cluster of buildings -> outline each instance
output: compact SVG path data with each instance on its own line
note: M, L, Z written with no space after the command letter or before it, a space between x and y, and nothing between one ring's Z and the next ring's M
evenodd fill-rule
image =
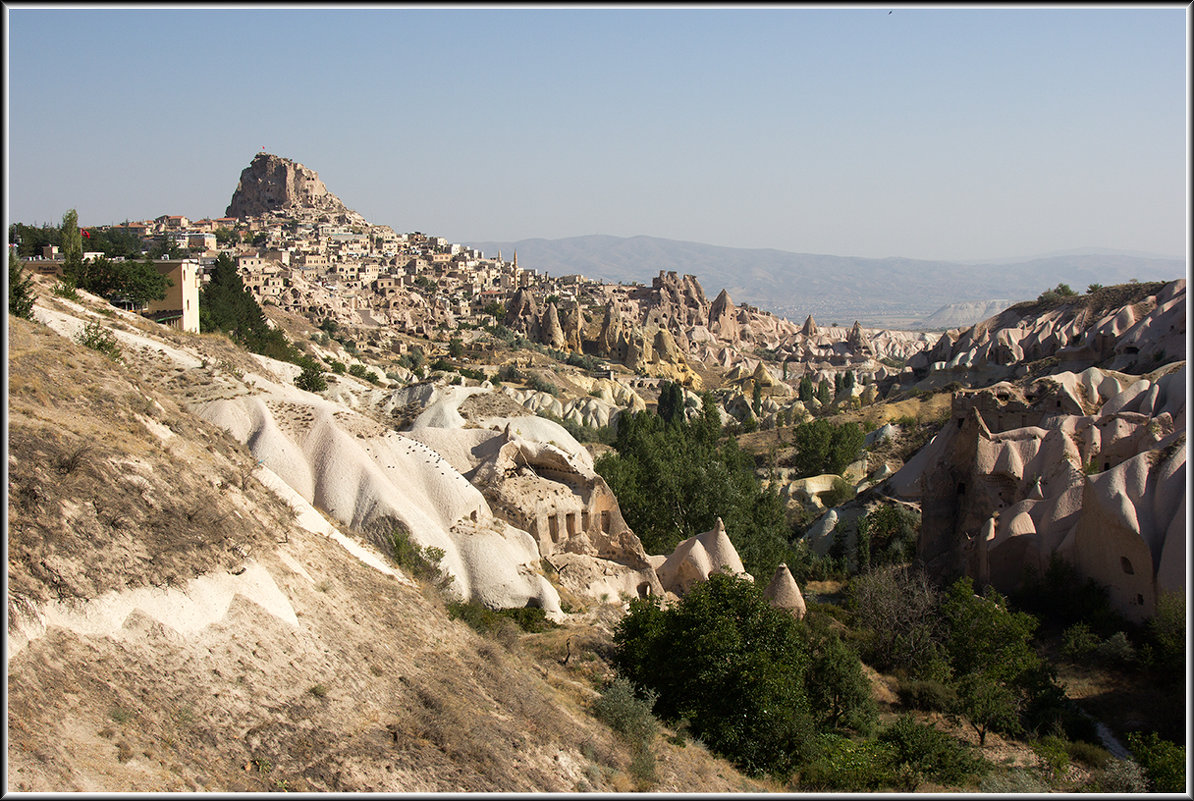
M519 288L533 287L545 296L554 294L560 303L603 300L599 283L577 275L555 278L519 266L516 252L510 260L487 256L474 249L418 232L399 234L388 226L367 224L357 215L327 215L303 208L251 217L190 220L182 215L164 215L155 219L92 227L92 231L132 232L140 238L144 253L167 242L187 254L184 258L158 261L159 268L174 281L167 298L143 310L155 319L188 331L198 331L198 294L207 270L223 252L234 259L246 287L264 304L272 304L318 319L329 317L345 324L375 323L412 335L428 335L436 329L453 328L460 319L484 315L497 303L504 307ZM62 255L51 245L41 258L25 261L27 268L42 274L61 274ZM85 251L85 261L105 254Z

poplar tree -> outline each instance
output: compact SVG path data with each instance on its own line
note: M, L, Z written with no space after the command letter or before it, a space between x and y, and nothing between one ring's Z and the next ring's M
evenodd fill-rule
M77 210L69 209L63 216L61 231L61 251L66 261L82 260L82 239L79 228Z

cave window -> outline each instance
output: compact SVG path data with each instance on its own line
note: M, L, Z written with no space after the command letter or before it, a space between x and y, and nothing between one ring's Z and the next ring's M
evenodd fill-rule
M637 586L637 591L639 598L646 598L650 596L651 592L650 586L648 582L642 582Z
M610 512L606 510L601 512L601 530L607 534L610 530Z
M1137 593L1136 600L1137 605L1143 606L1144 604L1144 600L1142 595Z
M1121 557L1121 566L1125 574L1132 575L1134 574L1134 569L1129 559L1125 557Z
M549 515L548 521L550 537L553 542L559 542L559 527L557 515Z
M576 534L576 513L568 513L566 516L566 525L568 534L571 536Z
M964 483L958 483L957 488L956 494L959 496L964 496L966 489Z

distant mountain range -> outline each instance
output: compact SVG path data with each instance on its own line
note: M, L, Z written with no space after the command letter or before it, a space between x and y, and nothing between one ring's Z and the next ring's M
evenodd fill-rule
M811 313L821 323L849 325L855 320L873 327L950 327L978 322L965 316L985 312L986 304L1010 298L1004 305L1035 298L1043 291L1064 282L1080 293L1091 283L1107 285L1131 281L1171 280L1186 275L1186 260L1104 251L1070 252L1017 261L1005 260L971 263L895 258L882 259L799 253L770 249L742 249L644 236L624 237L594 235L552 240L532 239L509 242L465 242L489 255L518 253L519 265L555 275L579 274L608 281L649 283L661 269L696 275L710 298L725 287L734 302L751 304L799 322ZM964 304L947 312L943 307Z

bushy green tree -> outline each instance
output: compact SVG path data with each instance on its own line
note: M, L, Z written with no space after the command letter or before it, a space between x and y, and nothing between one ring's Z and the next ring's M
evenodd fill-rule
M984 596L976 596L971 578L964 576L951 585L944 598L940 610L947 634L944 642L957 685L962 711L979 735L981 745L990 729L1018 732L1020 714L1030 700L1025 686L1040 666L1040 661L1030 642L1039 622L1032 615L1011 610L1003 596L989 587Z
M795 767L812 734L813 725L805 689L805 676L809 663L808 646L800 624L788 614L771 606L753 581L717 572L688 592L680 602L664 611L655 599L632 601L630 614L616 628L614 660L621 676L658 694L655 709L666 720L688 719L693 734L747 773L786 775Z
M792 463L799 477L827 474L841 474L849 464L858 458L865 436L860 426L856 423L836 425L826 420L816 420L801 424L794 429L794 439L797 452Z
M877 705L872 694L871 685L862 670L862 664L855 650L842 639L840 635L819 618L812 617L808 624L812 663L806 677L806 689L811 708L820 717L819 724L831 728L845 727L866 735L873 729L878 717Z
M657 415L667 424L678 424L684 421L684 395L682 387L678 384L673 382L667 382L661 388L657 406Z
M67 261L63 267L64 276L74 283L76 287L106 298L110 301L126 301L136 308L144 307L148 302L165 298L167 288L172 285L171 279L158 271L152 260L110 260L106 257L98 257L85 262L73 259Z
M617 496L622 513L649 553L670 553L680 541L712 529L720 517L748 572L767 577L788 554L787 529L782 504L775 490L765 490L754 472L753 460L730 439L720 443L721 423L715 401L706 393L703 397L702 414L688 423L677 418L668 424L658 414L642 412L620 416L614 450L597 460L596 468Z
M258 302L245 287L234 262L228 255L221 253L210 271L210 279L202 290L200 302L200 331L225 331L235 341L253 351L276 359L298 363L301 354L279 329L270 327Z
M798 386L798 396L801 401L807 403L813 399L815 395L815 389L812 381L807 373L801 379Z
M32 319L32 312L34 301L34 293L31 280L25 273L14 251L10 248L8 258L9 292L8 309L10 315L27 319Z
M1182 793L1186 791L1186 748L1162 738L1156 732L1142 733L1138 731L1128 733L1127 744L1135 759L1145 771L1149 792Z

